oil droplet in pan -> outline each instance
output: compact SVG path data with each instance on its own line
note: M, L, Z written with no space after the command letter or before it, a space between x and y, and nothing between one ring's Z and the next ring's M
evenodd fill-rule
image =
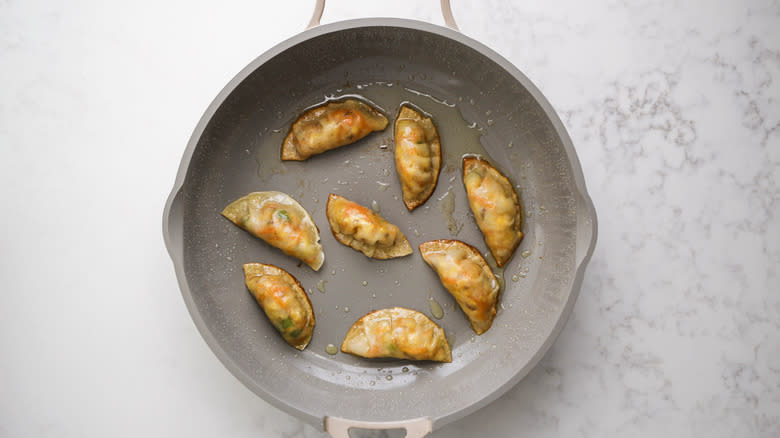
M457 236L462 228L462 224L458 224L453 215L455 208L455 199L451 187L443 196L438 199L441 213L445 217L449 231L452 236Z
M444 315L444 314L443 310L441 306L434 298L431 297L428 299L431 312L431 313L435 319L442 319Z
M331 355L336 355L338 351L337 347L333 344L328 344L325 349L328 354Z
M504 277L505 267L498 267L498 266L494 258L490 252L486 252L488 253L483 254L484 258L493 272L499 284L500 291L503 291L505 287L505 281Z

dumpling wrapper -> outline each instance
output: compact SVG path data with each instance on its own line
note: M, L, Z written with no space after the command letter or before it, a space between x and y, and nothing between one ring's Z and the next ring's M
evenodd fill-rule
M290 274L284 270L272 265L257 263L244 264L245 284L265 313L271 323L282 336L287 343L299 350L303 350L311 340L315 323L315 318L310 300L299 282Z
M468 244L455 240L436 240L422 243L419 248L423 258L437 273L443 285L457 301L460 307L467 316L474 331L479 335L487 331L491 326L497 311L497 304L500 286L494 274L478 250Z
M361 252L367 256L377 259L386 259L410 255L413 251L407 239L398 227L392 224L370 209L340 196L334 194L330 194L327 201L326 214L334 236L339 242Z
M282 250L285 254L298 258L316 271L320 269L325 259L324 250L320 243L319 230L309 214L300 204L287 194L275 191L251 193L231 203L222 211L222 215L251 234L262 239L271 245Z
M403 106L395 123L394 135L395 143L395 157L396 169L401 183L404 203L409 211L425 203L435 190L441 167L441 147L438 134L435 126L430 118L407 106Z
M388 123L387 118L376 109L365 103L355 99L348 99L343 101L333 102L308 110L297 119L292 125L289 133L283 143L281 151L281 159L300 161L305 160L314 155L355 142L374 131L380 131L385 129Z
M423 314L413 310L400 307L395 307L375 311L367 314L354 323L348 332L341 346L341 351L347 353L367 358L391 358L448 362L452 361L451 351L445 336L444 330Z
M521 208L518 196L509 180L489 163L480 157L468 156L463 159L463 180L468 195L469 203L477 224L483 235L486 243L498 266L503 266L512 256L523 237Z

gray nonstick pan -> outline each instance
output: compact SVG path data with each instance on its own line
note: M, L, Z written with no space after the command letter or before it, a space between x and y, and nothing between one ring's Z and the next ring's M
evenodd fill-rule
M255 59L220 91L197 125L188 144L164 212L163 232L184 300L199 331L220 360L247 387L273 405L337 437L347 437L349 428L405 428L409 437L418 437L487 405L523 378L548 350L570 314L596 241L596 216L573 145L555 111L531 81L499 54L455 30L447 1L442 1L448 28L406 19L358 19L317 26L323 3L319 1L310 29L281 43ZM489 253L470 211L461 176L461 158L468 153L482 155L510 178L522 198L525 237L509 263L493 270L503 279L499 311L490 330L476 337L462 312L417 251L418 244L432 239L458 239ZM432 317L438 304L444 316L435 320L445 331L452 349L453 363L372 360L325 352L329 343L339 346L351 324L371 310L399 306L418 310ZM325 265L317 272L236 227L219 214L227 204L249 192L279 190L297 199L312 215L319 228L326 254ZM280 147L293 121L309 107L349 95L374 103L390 119L390 126L359 141L300 162L280 161ZM425 204L410 213L404 206L394 164L392 124L403 102L411 103L434 118L441 140L444 161L436 190ZM292 273L309 293L317 323L312 341L304 351L294 350L279 336L243 284L242 263L272 263ZM329 192L378 209L383 217L400 227L416 250L409 256L385 261L370 259L334 240L324 212Z

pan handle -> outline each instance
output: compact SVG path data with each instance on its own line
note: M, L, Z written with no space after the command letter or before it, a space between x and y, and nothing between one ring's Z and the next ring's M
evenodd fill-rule
M320 21L323 13L325 4L325 0L315 0L315 4L313 13L309 23L306 28L307 29L320 25Z
M165 206L163 214L163 236L166 247L171 258L175 260L180 255L183 244L180 231L178 234L170 229L180 227L181 221L182 214L181 207L182 191L180 187L170 194Z
M356 421L335 417L325 417L324 422L325 431L329 433L332 438L350 438L349 431L352 428L379 430L396 429L404 429L406 432L405 438L422 438L432 432L432 422L430 418L421 418L403 421L385 422L372 422Z
M450 28L456 31L460 31L460 30L455 21L452 11L451 7L450 0L441 0L440 4L441 4L442 15L446 25Z
M450 4L450 0L440 0L440 3L443 16L446 26L456 31L460 31L455 21ZM308 29L319 25L325 6L325 0L315 0L315 5L313 13L309 23L308 22L307 29Z

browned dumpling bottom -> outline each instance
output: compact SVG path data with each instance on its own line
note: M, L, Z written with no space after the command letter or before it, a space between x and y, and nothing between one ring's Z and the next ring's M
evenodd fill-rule
M473 156L468 156L463 159L463 180L467 193L471 210L489 248L499 267L503 266L512 256L523 237L522 229L522 217L519 199L510 181L487 161L481 158Z
M409 106L403 106L396 121L394 133L395 147L394 153L397 173L401 183L404 205L411 211L425 202L434 193L441 167L441 147L437 130L432 120Z
M490 328L497 311L497 304L500 286L494 274L478 250L463 242L456 240L436 240L422 243L419 247L422 257L437 273L443 286L451 293L468 319L476 334L482 334Z
M275 266L261 263L249 263L244 265L245 279L246 286L264 311L268 319L288 344L300 350L304 349L311 340L315 323L315 318L311 303L309 299L299 282L290 274L284 270Z
M408 240L398 227L392 224L370 209L338 195L330 194L328 200L326 208L326 214L334 236L341 243L361 252L365 255L377 259L387 259L409 255L413 252Z
M329 150L353 143L373 132L384 130L388 123L387 118L371 105L356 99L348 99L341 101L331 102L309 110L300 116L292 125L289 133L283 143L281 151L281 159L300 161Z
M255 236L261 238L269 244L282 250L285 254L298 258L315 270L319 270L324 262L325 257L324 250L320 243L319 231L310 215L300 204L287 194L275 191L250 193L231 203L222 211L222 215L238 226Z
M428 360L444 362L452 362L451 351L443 330L436 324L420 312L400 307L395 307L374 311L364 316L354 323L348 332L341 346L343 352L367 358L392 358L418 360Z

